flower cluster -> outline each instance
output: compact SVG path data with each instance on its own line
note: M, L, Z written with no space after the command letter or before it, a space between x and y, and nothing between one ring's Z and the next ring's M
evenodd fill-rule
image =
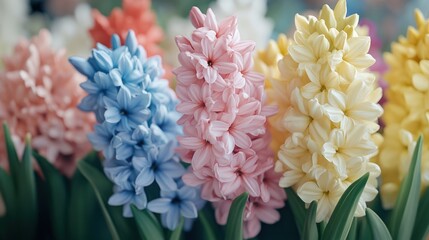
M184 128L184 136L179 138L183 160L191 164L191 172L183 177L187 184L195 186L202 185L202 198L215 203L217 222L224 224L232 200L246 190L251 196L247 204L245 227L245 238L252 237L259 233L260 221L271 223L277 221L280 217L275 209L284 206L285 193L277 185L279 175L273 172L273 153L268 146L271 138L266 128L266 118L276 112L275 107L265 105L264 80L262 76L252 71L252 52L254 48L254 42L240 40L235 17L230 17L218 24L213 12L209 9L206 16L195 6L190 13L190 19L195 28L190 38L179 36L175 38L180 51L179 58L181 66L173 71L177 77L176 91L180 102L177 106L177 110L184 115L178 121ZM264 209L266 215L260 213L259 208Z
M288 48L289 54L278 63L284 81L293 87L289 99L290 106L283 118L284 127L289 131L290 135L282 146L278 154L279 159L276 163L276 171L283 173L280 183L281 187L293 187L304 202L318 201L316 218L318 222L329 219L335 206L347 187L366 172L370 172L370 178L359 201L355 216L361 216L365 214L366 202L371 201L377 194L377 178L381 172L377 164L370 162L371 158L377 154L378 148L373 139L378 129L377 119L383 112L381 106L377 104L382 94L381 89L377 87L375 76L367 70L375 61L368 53L370 46L370 37L360 35L356 30L358 19L357 15L346 16L346 0L340 0L332 11L328 5L324 5L318 17L296 15L295 20L296 30L294 34L294 41Z
M151 0L122 0L122 9L118 8L113 9L109 17L105 17L96 9L93 10L94 26L89 31L95 43L100 43L108 47L111 47L110 42L111 36L116 33L120 38L121 42L123 43L130 29L134 31L136 35L137 42L143 46L149 56L153 56L162 54L162 49L158 46L163 39L163 31L156 23L156 15L151 9Z
M256 47L262 47L266 45L269 40L271 36L274 26L273 21L265 16L267 11L267 0L219 0L215 0L211 5L212 10L214 11L219 19L223 19L233 15L237 17L238 25L240 36L244 39L251 39L256 42Z
M407 173L415 143L419 134L423 134L426 140L429 136L428 110L429 84L429 20L426 20L420 11L416 11L415 16L417 24L417 28L409 27L406 37L400 37L398 42L392 43L392 52L385 54L385 59L390 69L386 73L385 78L389 85L386 96L388 100L385 106L385 113L383 116L383 120L386 126L384 130L385 139L380 151L380 166L382 170L382 176L381 193L383 204L385 208L391 208L394 206L401 182L404 177ZM421 165L422 177L422 187L429 186L429 161L427 155L429 151L429 143L425 141L423 148L422 167Z
M288 53L288 47L291 43L291 40L287 38L284 34L280 34L277 41L270 40L266 48L258 51L254 58L255 60L254 70L265 75L265 88L268 98L268 103L278 106L278 113L268 118L269 124L268 128L272 136L272 140L270 145L272 150L277 153L280 149L280 146L284 143L289 134L283 123L283 118L290 105L288 96L290 96L290 92L293 87L290 83L282 79L278 66L278 61L284 58Z
M99 43L93 51L92 55L88 60L77 58L69 59L76 69L89 79L80 85L88 93L79 106L81 110L95 113L98 123L95 127L95 132L90 134L89 138L95 149L102 151L105 157L105 172L108 177L115 185L115 192L108 201L110 205L123 206L123 216L132 217L130 205L134 204L139 210L148 207L155 212L163 213L167 220L162 222L170 229L174 229L177 225L182 214L185 218L197 218L197 207L194 202L197 189L178 183L185 172L185 168L181 164L175 152L177 145L176 136L182 133L182 129L175 123L180 116L175 110L177 100L174 93L168 86L168 81L161 79L163 72L159 56L147 58L144 48L138 45L134 32L130 31L125 41L125 45L121 46L119 37L115 34L112 38L112 50ZM161 189L161 199L151 200L156 197L152 191L147 190L150 186ZM170 206L161 210L156 207L159 201Z
M32 134L32 147L43 155L61 171L69 177L73 174L77 161L90 150L85 135L91 128L94 121L93 117L85 115L76 109L76 105L85 94L79 87L79 83L83 80L68 62L65 50L54 50L51 46L51 37L49 31L43 30L30 40L23 40L17 44L12 55L4 58L4 71L0 72L0 120L6 122L9 126L18 149L22 149L24 145L24 139L27 133ZM0 137L0 147L4 147L4 140ZM2 164L7 163L3 155L0 159ZM1 153L5 155L6 151L2 149Z

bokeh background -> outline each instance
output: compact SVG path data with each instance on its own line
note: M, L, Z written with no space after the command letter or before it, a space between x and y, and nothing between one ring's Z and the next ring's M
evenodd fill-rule
M0 0L0 56L11 52L14 44L20 37L29 37L35 34L42 28L46 28L53 32L54 43L59 47L66 47L70 54L81 55L93 44L83 39L77 39L77 32L85 32L92 24L89 7L98 9L103 15L109 15L113 7L121 7L121 0ZM425 16L429 16L429 5L427 0L348 0L348 13L358 13L362 19L367 19L375 23L382 45L382 50L387 51L390 47L390 43L400 35L406 34L407 25L414 25L414 8L420 8ZM165 49L174 48L173 36L185 30L179 23L186 18L191 6L196 5L204 11L208 6L224 5L231 1L239 2L243 5L250 4L255 1L264 2L257 0L216 0L193 0L152 0L152 8L157 14L158 22L166 33L163 45ZM292 25L295 13L304 13L318 9L325 3L332 4L336 0L266 0L266 9L260 9L265 13L265 17L272 22L273 28L269 36L274 39L280 33L289 33ZM257 37L261 30L255 26L253 36ZM253 12L249 12L248 17L252 17ZM258 44L259 48L264 47Z

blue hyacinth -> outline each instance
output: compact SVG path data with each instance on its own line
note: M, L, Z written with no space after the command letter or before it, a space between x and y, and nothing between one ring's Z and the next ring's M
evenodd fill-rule
M175 195L175 206L162 211L162 224L172 230L177 224L176 220L183 216L187 219L186 226L190 224L189 219L197 218L196 211L202 207L204 202L199 198L198 189L184 185L181 179L186 170L181 164L175 150L177 143L176 137L182 133L182 129L176 122L180 116L175 109L177 102L174 92L168 87L168 81L161 78L163 74L160 56L147 57L143 47L138 45L134 33L130 31L122 47L117 35L112 36L112 50L100 44L92 52L92 56L86 59L72 57L70 61L78 71L88 78L81 86L88 94L81 102L78 107L83 111L94 113L98 122L93 133L89 134L88 138L96 150L102 151L105 157L104 168L105 174L115 184L114 193L107 202L113 206L123 206L123 215L130 218L132 214L130 209L131 203L141 210L148 206L148 200L154 203ZM166 215L175 217L166 221ZM158 189L154 197L153 189Z

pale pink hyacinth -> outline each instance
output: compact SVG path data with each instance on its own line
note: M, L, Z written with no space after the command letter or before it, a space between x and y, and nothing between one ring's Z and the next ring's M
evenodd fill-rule
M32 140L32 147L45 157L67 176L72 176L76 166L76 161L89 152L91 147L87 140L86 134L90 131L94 121L93 117L83 113L75 107L84 95L78 84L84 80L69 63L65 50L54 50L51 46L51 37L49 31L43 30L30 40L22 40L16 46L12 55L4 58L5 71L0 72L0 120L8 124L18 149L22 149L24 140L27 133L31 134ZM4 147L4 138L0 137L0 147L0 163L6 168L6 155Z
M202 198L213 202L216 209L216 219L221 224L225 224L232 200L244 192L248 192L250 196L246 209L244 233L246 238L254 237L260 232L260 222L274 223L281 217L275 209L284 207L285 193L277 184L280 176L273 171L273 153L269 147L271 137L266 129L266 118L276 113L276 107L265 105L264 77L252 71L252 56L255 46L254 42L241 40L237 28L237 18L229 17L219 24L210 8L205 16L198 8L193 7L190 13L190 19L195 29L189 38L181 36L176 37L176 42L180 51L179 56L180 67L174 70L177 77L176 93L180 101L176 109L184 115L177 122L184 127L184 136L179 137L180 151L183 160L191 164L191 172L183 177L185 183L194 186L202 185Z

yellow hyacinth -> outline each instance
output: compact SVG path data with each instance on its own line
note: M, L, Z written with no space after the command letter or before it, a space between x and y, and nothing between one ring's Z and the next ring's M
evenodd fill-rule
M279 184L283 187L293 187L302 200L308 204L314 201L318 202L316 217L317 222L329 219L339 199L347 187L367 172L371 174L354 216L361 216L365 214L366 202L373 200L377 193L377 178L381 172L379 166L369 160L378 153L375 135L379 128L377 121L383 111L378 102L382 95L381 89L376 86L375 75L367 69L376 61L368 52L370 45L370 38L359 34L357 29L358 15L346 16L346 1L340 0L333 10L325 4L317 17L296 15L295 20L296 29L293 41L288 48L288 54L278 63L286 107L286 114L280 114L281 124L287 131L287 137L278 154L275 170L283 174Z
M429 101L429 21L425 19L420 11L416 11L415 15L417 28L409 27L406 37L399 37L399 41L392 44L392 52L384 54L385 59L389 67L389 71L385 74L385 78L389 85L387 92L387 97L388 101L385 106L385 111L383 118L386 125L384 132L384 142L380 150L380 158L379 163L382 170L381 193L384 208L391 208L394 206L401 182L403 178L407 173L415 143L419 135L423 133L425 140L423 150L422 165L421 169L422 173L422 187L429 187L429 162L428 158L429 142Z
M282 120L285 113L289 106L287 95L284 89L288 88L288 82L281 79L278 65L278 61L284 58L288 54L287 50L291 42L284 34L280 34L277 41L271 40L270 41L265 49L259 50L254 58L254 70L265 75L265 88L268 98L268 102L279 107L278 114L269 118L269 130L272 136L272 141L270 147L277 153L280 147L284 142L288 135L287 130L283 127Z

